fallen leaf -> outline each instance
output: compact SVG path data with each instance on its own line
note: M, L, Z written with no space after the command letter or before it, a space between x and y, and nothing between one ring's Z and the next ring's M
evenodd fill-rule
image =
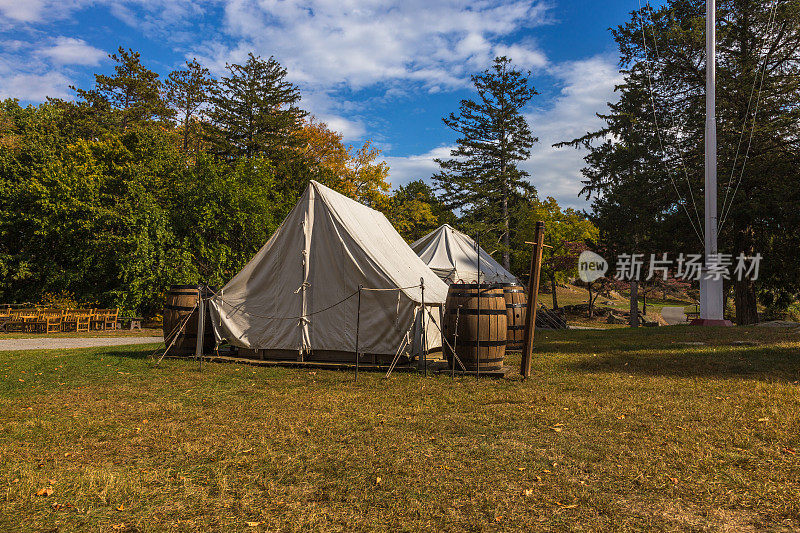
M518 467L518 470L521 471L525 471L526 469L526 467Z
M768 422L769 420L769 418L768 417L758 418L758 422Z
M382 480L381 477L377 477L376 480L376 484L381 484Z
M498 522L500 522L502 520L502 516L497 516L496 518L495 516L495 521Z
M125 523L122 523L118 524L114 524L110 527L115 530L121 530L125 528L126 524Z
M677 484L679 480L677 478L671 477L670 480L674 483L672 484Z
M48 483L51 485L54 485L56 482L56 480L52 479L48 479Z
M43 496L48 497L52 495L54 491L51 487L46 487L41 489L35 494L38 496Z
M560 506L564 509L570 509L577 508L578 506L578 504L569 504L571 505L566 505Z
M552 427L551 429L555 432L562 432L563 430L563 428L561 427Z
M70 452L65 452L64 455L64 457L68 457L72 455L72 453Z
M118 511L123 511L124 509L124 504L121 504L115 508Z
M260 522L253 521L249 521L245 524L249 527L256 527L260 525L262 523Z
M525 497L529 497L533 496L534 491L531 489L525 489L523 492L523 493Z

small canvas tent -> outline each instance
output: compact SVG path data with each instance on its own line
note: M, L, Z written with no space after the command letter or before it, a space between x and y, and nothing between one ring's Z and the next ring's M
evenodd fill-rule
M411 247L430 268L442 279L450 283L458 281L473 282L478 280L478 258L480 252L480 281L494 283L517 283L517 279L492 258L486 251L478 247L474 240L467 235L453 228L449 224L445 224L413 243Z
M419 313L422 294L420 279L424 279L424 300L436 322L440 324L440 310L447 296L447 287L412 250L383 215L312 180L298 203L271 238L242 270L210 300L211 317L217 339L224 339L235 346L256 350L269 357L352 361L355 353L358 315L358 286L362 285L359 333L359 352L384 360L393 356L409 330L417 348L421 347L423 314L428 348L441 347L441 337L437 325L431 322L428 313Z

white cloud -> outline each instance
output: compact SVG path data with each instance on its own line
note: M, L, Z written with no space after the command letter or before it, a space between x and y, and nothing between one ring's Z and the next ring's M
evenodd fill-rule
M185 21L203 12L203 6L221 1L217 0L202 1L198 0L0 0L0 25L15 27L14 23L30 24L55 21L65 19L81 9L103 5L107 6L114 16L131 26L148 30L169 28L175 33L177 23Z
M65 37L57 37L53 45L39 51L39 54L50 59L53 63L63 65L76 65L97 66L107 56L106 52L90 45L81 39Z
M366 134L367 130L365 125L361 122L334 115L323 115L317 116L321 121L326 123L330 129L342 134L345 141L350 142L362 139Z
M562 88L551 107L529 113L527 118L533 132L540 140L531 151L531 158L521 166L531 174L531 179L541 197L554 196L564 207L587 208L587 201L578 195L582 185L582 176L580 171L585 165L583 158L586 154L586 150L569 147L553 148L552 144L573 139L603 127L603 122L595 113L607 111L606 104L617 100L613 87L623 80L612 57L598 56L587 59L552 66L550 71L560 82Z
M554 196L563 207L586 208L588 203L578 194L582 187L580 170L584 165L585 150L569 147L553 149L552 144L579 137L603 126L602 120L596 117L596 113L605 111L607 102L615 101L614 86L620 82L621 78L613 58L598 56L587 59L550 66L550 73L560 82L561 88L551 107L530 112L526 116L533 132L540 140L531 151L531 158L519 165L530 173L531 179L541 197ZM423 154L404 156L388 156L384 158L390 167L390 176L393 186L403 185L415 179L427 179L439 170L433 158L448 158L452 147L443 145Z
M33 101L37 102L45 100L47 96L58 98L65 98L69 97L68 91L69 79L59 72L50 72L45 74L27 73L0 76L0 99L11 98L16 98L23 101Z
M505 0L501 2L478 2L467 6L460 0L409 0L391 2L360 0L226 0L224 34L203 44L208 61L220 71L226 62L240 62L250 50L265 56L274 55L289 68L291 78L299 83L327 87L345 86L357 89L380 83L415 82L434 90L465 86L468 74L489 64L501 38L519 29L544 24L546 7L537 0ZM518 48L521 59L535 66L541 65L543 56L540 52ZM221 44L231 38L237 43L232 47Z
M548 63L546 56L540 51L528 46L523 46L514 44L509 46L505 45L498 45L494 47L494 56L507 56L517 65L524 68L532 69L545 67Z
M434 161L435 157L445 159L450 157L450 152L454 146L439 146L423 154L406 156L387 156L383 158L390 167L389 180L394 188L418 179L429 181L428 179L439 170L439 166Z
M0 0L0 14L9 19L21 22L34 22L40 20L46 3L48 3L44 0Z

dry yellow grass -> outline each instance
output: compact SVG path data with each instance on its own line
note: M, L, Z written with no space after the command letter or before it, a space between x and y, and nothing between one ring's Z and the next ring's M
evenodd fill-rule
M528 381L438 377L398 374L388 379L365 372L355 384L352 373L207 364L200 373L193 362L173 360L156 369L143 360L153 347L76 350L68 352L0 352L0 531L304 531L490 531L494 530L635 531L726 531L789 530L800 527L800 335L752 328L706 329L680 327L637 330L548 332L540 337L532 378ZM35 495L52 486L52 495ZM754 345L732 345L745 339Z

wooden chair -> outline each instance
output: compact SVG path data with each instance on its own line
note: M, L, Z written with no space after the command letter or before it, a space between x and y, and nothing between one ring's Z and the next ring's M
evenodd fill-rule
M110 310L104 309L93 309L92 315L90 319L91 329L96 330L104 330L106 323L106 317L109 311Z
M33 332L40 333L47 333L60 332L63 315L62 311L58 309L47 309L38 313L37 319L33 322Z
M81 309L70 309L64 313L61 325L61 331L68 332L88 332L90 328L92 314L91 310Z
M108 310L108 312L105 316L105 321L103 329L109 329L113 330L117 329L117 321L119 313L119 308L111 310Z
M11 333L21 333L25 331L25 320L23 316L19 314L15 314L11 316L11 320L6 324L5 328L6 332Z

